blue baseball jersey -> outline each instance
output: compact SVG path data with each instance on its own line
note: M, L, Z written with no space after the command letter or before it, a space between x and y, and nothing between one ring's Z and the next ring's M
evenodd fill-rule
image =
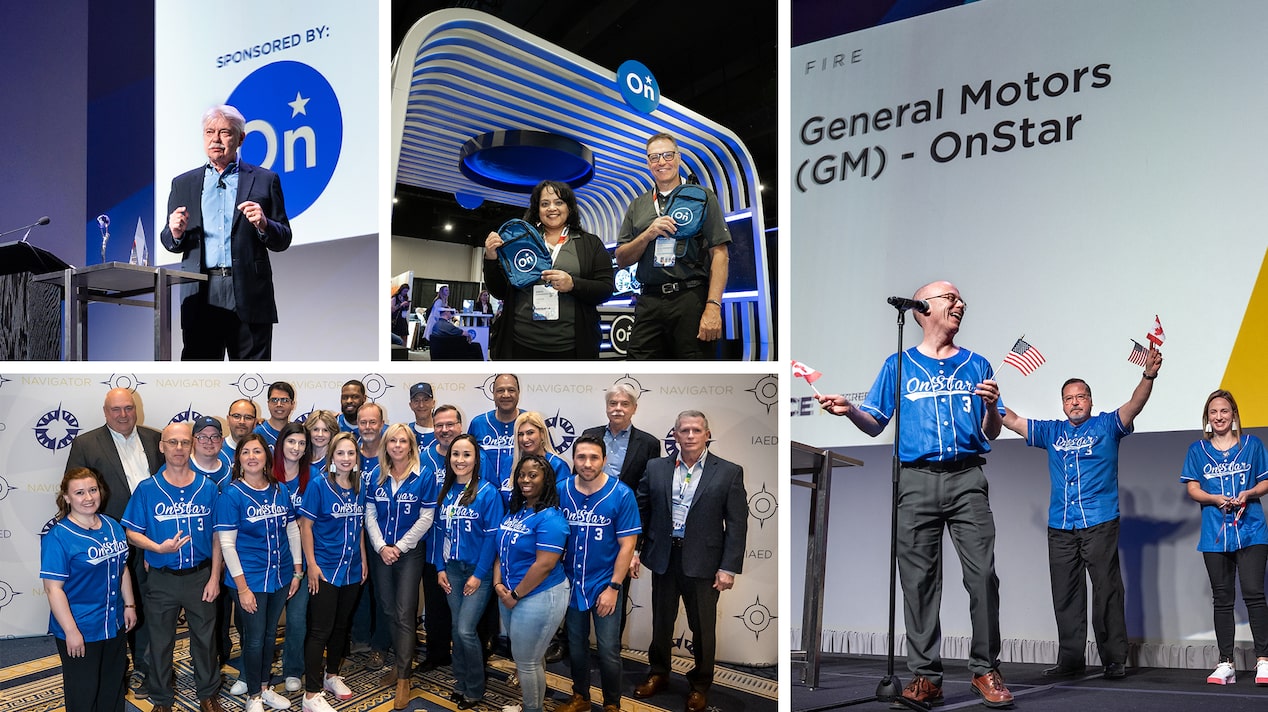
M515 439L515 422L503 423L496 418L496 409L485 413L472 420L467 432L475 437L483 452L480 471L482 478L491 483L502 495L504 503L509 501L510 481L514 465Z
M636 498L632 490L617 478L609 475L604 486L589 496L576 489L576 478L570 478L559 487L560 506L572 532L565 558L566 570L572 585L569 607L581 611L591 610L609 582L622 580L626 572L616 572L615 567L620 549L620 538L640 534L642 530Z
M491 484L482 480L477 485L476 496L469 505L458 504L464 487L455 485L438 505L440 545L437 558L432 562L439 568L443 568L446 561L456 560L475 566L474 576L484 581L491 572L493 560L496 553L495 535L502 521L504 509L501 497Z
M365 492L364 487L355 492L351 489L339 487L331 476L323 476L309 481L298 515L311 520L314 545L314 557L326 580L336 586L360 583L362 578L361 536L364 524Z
M288 587L292 578L294 563L287 534L287 524L295 519L289 489L283 482L262 491L253 489L242 480L235 480L226 487L218 500L215 515L215 531L236 531L235 547L248 588L253 591L269 593ZM224 576L225 584L237 588L233 578L226 569Z
M1132 432L1132 428L1123 426L1117 412L1101 412L1076 426L1068 420L1027 420L1027 445L1047 450L1051 489L1048 527L1065 530L1084 529L1119 518L1118 465L1119 442Z
M358 466L363 478L369 473L373 471L377 471L379 466L379 459L377 455L371 456L365 456L358 451Z
M544 457L551 465L554 470L557 484L572 477L572 473L569 465L564 459L557 455L547 452ZM509 495L510 491L508 489L507 500L509 503Z
M129 549L124 530L116 521L105 515L99 515L101 526L95 530L83 529L68 518L58 519L41 538L41 552L40 579L61 581L76 626L86 642L96 642L116 637L123 626L124 602L121 589L122 577L127 575L126 565ZM50 612L49 633L65 641L66 632Z
M231 477L231 463L226 461L223 457L217 457L217 467L212 470L207 470L201 467L195 459L191 457L189 461L189 466L195 471L211 480L216 486L218 491L222 491L229 484ZM159 473L163 472L166 468L166 464L160 466Z
M144 560L152 567L175 569L193 568L210 559L215 541L213 534L215 505L218 494L215 484L207 478L195 473L192 483L182 488L172 484L161 474L143 480L133 493L125 509L122 521L124 528L144 535L157 544L179 535L191 537L178 551L164 554L151 551L144 551Z
M337 417L337 423L340 432L351 432L358 441L360 440L360 434L359 427L354 423L348 421L341 412Z
M526 506L517 512L507 515L500 524L498 532L498 545L499 565L502 581L508 588L515 589L535 562L539 551L545 551L563 555L569 534L569 526L559 509L550 506L537 512ZM544 579L531 591L520 596L526 597L548 590L565 580L564 561L560 559Z
M263 436L267 443L271 451L275 449L278 438L281 431L273 427L266 419L258 423L254 429L254 432Z
M410 425L412 431L415 436L420 453L427 448L431 447L432 444L436 442L436 437L433 430L425 432L420 431L416 422Z
M1268 459L1262 441L1254 435L1244 434L1232 449L1225 451L1218 450L1207 439L1200 440L1189 446L1180 482L1198 482L1205 493L1235 497L1268 478ZM1259 544L1268 544L1268 538L1262 506L1260 500L1249 500L1239 518L1236 510L1226 513L1214 505L1201 505L1202 521L1198 552L1228 552Z
M374 507L376 524L386 545L395 545L417 522L422 512L436 507L439 490L434 477L430 472L426 474L412 473L393 491L391 477L386 478L383 483L379 483L381 468L376 468L367 479L368 506Z
M985 413L982 398L973 395L977 384L994 376L990 362L980 355L963 348L950 358L938 359L927 357L913 347L903 352L903 426L898 450L901 462L928 461L953 461L991 451L989 440L981 428ZM894 395L898 356L892 354L884 364L865 401L859 407L874 417L883 428L888 424L895 410ZM997 402L997 410L1003 415L1004 405L1002 399Z

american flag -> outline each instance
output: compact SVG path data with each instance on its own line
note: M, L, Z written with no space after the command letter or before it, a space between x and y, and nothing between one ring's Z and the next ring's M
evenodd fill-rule
M1133 347L1132 351L1129 355L1128 360L1132 363L1145 368L1148 350L1138 342L1132 339Z
M805 379L808 383L812 384L822 376L822 373L803 363L795 360L791 360L793 377L800 377Z
M1004 359L1004 363L1014 366L1026 377L1033 371L1045 363L1045 359L1036 348L1025 342L1023 338L1019 338Z
M1156 315L1154 324L1146 335L1147 340L1152 343L1155 347L1161 347L1166 338L1158 316Z

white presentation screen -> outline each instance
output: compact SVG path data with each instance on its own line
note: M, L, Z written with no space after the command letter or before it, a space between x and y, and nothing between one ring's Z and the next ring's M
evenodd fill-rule
M885 300L941 278L957 284L969 306L957 342L986 356L996 367L1004 401L1026 417L1061 417L1059 385L1073 375L1090 382L1098 410L1112 410L1128 399L1142 372L1126 358L1158 316L1165 331L1165 364L1138 430L1197 430L1206 394L1223 385L1238 397L1245 425L1268 426L1268 388L1258 366L1268 342L1263 268L1268 227L1268 136L1262 121L1268 110L1263 73L1268 64L1268 5L1260 2L1142 2L987 0L792 48L791 127L792 356L825 374L815 385L820 391L865 395L885 358L896 349L896 312ZM824 446L872 442L843 420L819 412L804 381L793 381L793 431L797 439ZM1022 334L1048 361L1028 377L1000 362ZM918 344L922 332L909 317L905 346Z
M236 106L247 119L247 134L241 150L242 160L279 173L296 246L377 233L379 167L378 116L380 64L385 61L378 42L378 20L375 3L264 3L230 0L213 6L166 2L155 2L155 142L155 197L157 230L167 224L167 197L173 177L207 162L201 139L201 116L209 106L226 103ZM178 256L157 248L158 261L173 262Z

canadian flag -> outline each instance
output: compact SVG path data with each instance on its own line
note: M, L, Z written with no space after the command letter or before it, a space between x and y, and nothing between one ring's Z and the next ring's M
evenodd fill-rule
M1155 347L1160 347L1165 340L1165 334L1159 318L1156 314L1155 318L1155 322L1151 330L1146 335L1147 340L1152 343Z
M813 383L822 376L822 373L803 363L795 360L791 360L793 377L799 377L803 378L809 383Z

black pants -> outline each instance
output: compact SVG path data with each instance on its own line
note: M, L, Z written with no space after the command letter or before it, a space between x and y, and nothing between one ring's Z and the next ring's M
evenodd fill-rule
M656 285L647 285L636 306L635 319L627 349L627 359L632 360L666 359L685 360L701 360L711 357L714 345L697 339L700 323L708 297L708 286L703 285L667 296L655 294Z
M452 625L451 614L446 595L439 585L436 566L429 562L424 564L422 577L425 612L425 629L427 641L425 661L438 665L442 665L451 663L452 633Z
M148 586L147 582L148 572L143 562L144 549L129 546L128 570L131 574L138 622L126 636L127 646L131 653L133 669L146 678L145 689L149 689L149 678L151 674L149 652L149 636L146 620L144 600L144 593Z
M208 305L204 294L200 293L185 299L181 306L182 334L183 343L181 361L223 361L227 356L229 360L271 360L272 323L243 322L234 311Z
M1268 657L1268 606L1265 602L1265 570L1268 559L1268 545L1255 545L1231 552L1204 552L1203 556L1212 587L1215 631L1221 661L1233 661L1235 630L1234 606L1237 580L1240 579L1243 598L1247 611L1256 657Z
M85 656L72 658L68 654L65 640L59 638L55 640L61 661L65 707L66 712L123 712L126 687L125 677L127 665L125 636L120 634L111 639L85 643Z
M1092 629L1102 663L1126 663L1128 644L1124 608L1124 591L1118 555L1119 520L1115 519L1086 529L1067 530L1048 528L1048 539L1051 588L1059 642L1058 664L1067 667L1084 666L1087 635L1087 605L1086 582L1090 578L1092 589Z
M173 701L173 657L178 615L184 609L189 632L189 643L198 700L204 700L216 696L220 685L216 635L216 603L201 601L212 570L208 567L187 575L178 575L159 569L151 569L148 574L148 584L144 592L147 610L152 674L148 679L147 687L153 704L170 706Z
M649 673L667 675L671 672L671 644L680 598L686 613L688 625L692 633L692 649L695 666L686 676L693 690L707 693L713 681L716 652L716 620L719 591L713 588L714 579L690 577L682 573L681 558L682 548L671 547L670 562L665 574L652 574L652 604L653 624L652 641L649 650Z
M307 618L308 631L305 646L305 690L309 693L321 692L323 688L323 658L325 672L333 675L338 674L346 649L351 619L359 597L361 586L358 582L339 587L323 580L319 586L318 592L310 597Z

